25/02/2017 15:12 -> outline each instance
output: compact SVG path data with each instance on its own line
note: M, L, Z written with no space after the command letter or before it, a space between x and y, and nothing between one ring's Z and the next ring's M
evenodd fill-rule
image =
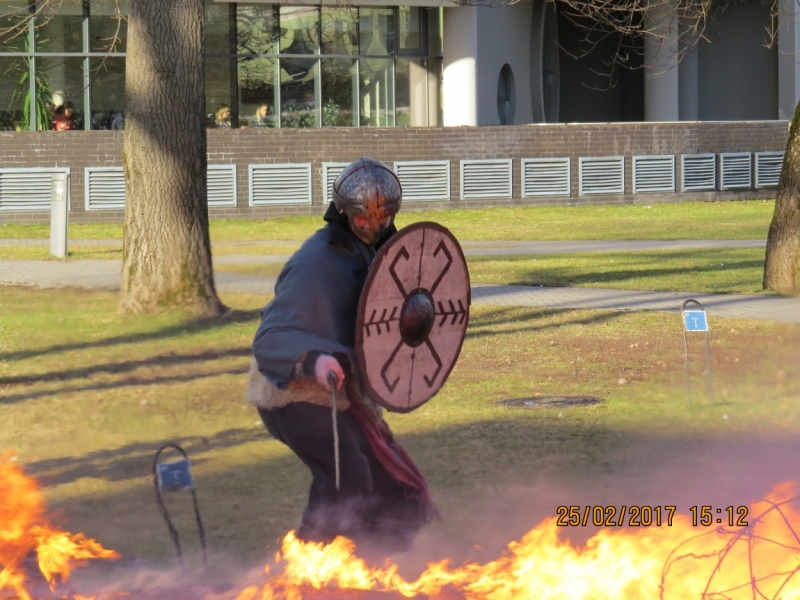
M672 525L676 507L671 505L659 506L638 505L617 507L612 505L604 506L562 506L557 507L557 526L617 526L642 527ZM710 506L692 506L689 510L692 516L692 526L726 525L732 527L747 527L748 523L746 519L749 511L747 506L729 506L724 509L715 509Z

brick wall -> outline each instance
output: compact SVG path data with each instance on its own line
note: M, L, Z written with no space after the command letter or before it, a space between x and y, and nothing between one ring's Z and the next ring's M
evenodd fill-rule
M451 201L407 203L406 209L422 209L547 204L603 204L673 202L678 201L765 198L774 197L774 190L752 190L632 195L632 155L676 154L676 178L680 181L680 154L733 152L783 151L789 130L786 121L741 122L570 124L443 128L348 129L214 130L208 131L208 164L237 164L238 208L211 208L211 218L259 218L293 214L317 214L323 211L322 162L349 162L364 155L388 162L408 160L449 160L451 164ZM86 211L84 207L84 168L88 166L121 166L123 132L81 131L77 132L0 132L0 168L27 167L69 167L71 171L71 222L121 221L122 211ZM312 163L312 206L248 206L248 164ZM513 158L513 199L459 200L460 159ZM521 198L520 158L571 157L571 196L567 198ZM578 157L625 155L625 195L578 197ZM0 213L0 222L48 222L49 213Z

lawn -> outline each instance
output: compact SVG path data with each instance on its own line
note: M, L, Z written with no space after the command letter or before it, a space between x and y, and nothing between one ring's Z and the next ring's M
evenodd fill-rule
M443 210L420 212L402 211L396 220L400 227L422 220L434 220L449 228L460 240L553 240L704 239L762 239L766 237L774 208L774 201L748 201L708 202L615 206L527 207ZM267 240L304 240L323 224L321 216L309 217L286 217L262 220L212 220L210 224L211 240L216 243ZM122 224L70 224L70 237L77 239L122 239ZM8 225L0 225L0 238L48 238L49 225Z
M800 425L799 327L750 321L710 318L716 403L712 408L702 388L702 337L692 338L695 402L687 407L683 375L683 338L676 314L488 307L474 307L460 361L440 396L410 415L389 415L388 421L426 475L444 518L429 526L415 560L440 558L444 539L456 559L491 553L564 503L639 502L690 504L738 501L737 493L759 494L786 470L793 473L795 452L787 450ZM266 559L265 547L297 525L310 478L299 460L264 431L255 411L244 402L250 344L266 297L229 295L222 299L237 310L228 319L198 320L178 313L124 318L117 315L114 293L0 287L0 449L15 449L24 467L43 482L48 500L68 530L83 531L122 553L125 561L164 560L174 552L153 498L151 460L161 443L177 440L191 455L215 576L220 578L220 564L254 564ZM605 401L583 408L526 410L498 407L497 400L554 394L591 394ZM197 550L188 495L167 498L188 552ZM756 459L772 451L768 469Z

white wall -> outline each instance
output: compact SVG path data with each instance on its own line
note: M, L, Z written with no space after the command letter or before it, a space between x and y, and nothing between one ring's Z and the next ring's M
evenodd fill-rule
M482 125L500 125L497 107L497 88L499 76L503 65L507 63L512 69L516 91L514 124L533 123L531 107L530 56L532 9L532 2L520 2L509 6L495 7L477 7L478 15L478 123Z
M479 125L500 125L497 107L497 86L501 69L506 62L512 69L515 86L515 124L532 123L530 88L531 2L522 2L513 5L493 8L484 6L465 6L444 9L444 75L443 80L444 126Z

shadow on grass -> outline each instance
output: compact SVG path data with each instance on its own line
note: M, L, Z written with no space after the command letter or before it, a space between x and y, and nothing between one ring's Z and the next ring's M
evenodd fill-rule
M109 390L132 386L140 386L173 384L226 375L247 375L249 368L249 363L239 367L199 373L153 377L131 377L119 381L96 383L84 386L68 387L61 387L51 390L44 390L27 393L7 395L0 398L0 405L6 405L29 400L34 400L46 397L68 393Z
M509 335L526 332L543 332L551 329L555 330L561 327L573 325L608 324L624 317L626 313L622 311L610 311L596 312L588 316L573 318L559 319L557 323L551 320L572 313L580 312L573 309L555 309L528 307L497 307L481 314L479 319L471 320L466 334L467 338L474 339L491 336ZM508 328L502 328L503 324L510 324ZM544 323L538 322L546 319ZM523 314L520 309L525 309Z
M153 341L170 338L178 335L193 334L220 328L230 325L244 323L256 320L260 317L260 309L255 310L235 310L230 316L223 318L195 318L154 331L135 333L126 333L99 340L88 342L79 342L53 345L47 348L25 350L16 352L0 353L0 361L18 361L50 354L70 351L109 347L121 344L132 344Z

